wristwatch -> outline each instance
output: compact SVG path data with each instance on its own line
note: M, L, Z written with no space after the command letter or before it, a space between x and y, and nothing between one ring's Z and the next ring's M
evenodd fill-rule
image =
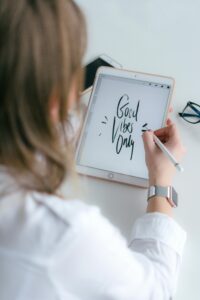
M148 190L148 200L147 200L148 202L150 198L157 196L166 198L169 203L172 207L177 207L178 205L178 195L174 188L172 186L162 187L164 186L159 186L153 185L155 186L150 186Z

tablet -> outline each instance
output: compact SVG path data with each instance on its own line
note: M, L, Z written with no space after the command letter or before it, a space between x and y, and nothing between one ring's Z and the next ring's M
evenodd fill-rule
M78 173L110 180L144 187L148 187L148 174L145 162L145 156L142 138L143 130L148 129L155 130L164 126L168 111L174 84L174 80L168 77L110 68L111 67L100 67L97 72L85 119L76 152L76 168Z

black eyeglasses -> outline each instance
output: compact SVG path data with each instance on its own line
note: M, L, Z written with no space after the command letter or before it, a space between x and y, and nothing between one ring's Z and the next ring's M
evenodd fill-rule
M200 105L199 105L196 103L189 101L186 105L182 112L183 113L179 113L179 116L183 118L186 121L192 124L195 124L200 123Z

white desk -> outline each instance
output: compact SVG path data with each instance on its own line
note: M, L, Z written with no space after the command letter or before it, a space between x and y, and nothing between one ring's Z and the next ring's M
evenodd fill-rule
M87 61L100 53L106 53L121 63L125 68L135 70L173 76L176 80L176 88L174 96L172 119L176 122L181 132L182 138L187 149L187 154L183 164L186 171L182 174L177 174L174 184L180 196L180 206L175 211L176 218L188 233L188 238L176 296L175 300L200 300L200 235L199 231L200 221L200 124L191 125L179 119L176 112L180 111L188 100L195 100L200 104L200 19L199 15L200 9L200 0L171 0L167 1L159 0L109 0L105 1L93 0L78 0L87 17L88 29L88 48L85 59ZM90 178L83 181L87 188L87 202L100 206L103 212L121 231L128 238L131 226L135 219L145 211L146 203L146 191L142 189Z

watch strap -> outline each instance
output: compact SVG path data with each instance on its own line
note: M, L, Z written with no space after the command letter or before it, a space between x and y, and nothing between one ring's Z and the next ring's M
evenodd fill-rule
M157 196L166 198L169 203L172 207L177 207L178 205L178 195L174 188L172 186L162 187L164 186L159 186L153 185L155 186L150 186L148 190L148 200L153 197Z

